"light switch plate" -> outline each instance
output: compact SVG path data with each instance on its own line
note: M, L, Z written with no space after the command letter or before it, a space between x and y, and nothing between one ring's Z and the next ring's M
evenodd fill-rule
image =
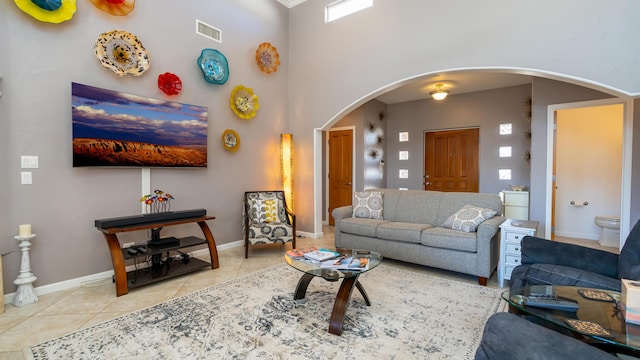
M38 156L23 156L25 155L21 156L21 168L38 168Z

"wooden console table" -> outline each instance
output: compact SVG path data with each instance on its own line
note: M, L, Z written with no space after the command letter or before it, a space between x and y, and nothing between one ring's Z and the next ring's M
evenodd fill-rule
M139 279L132 287L142 286L146 284L191 272L210 265L212 269L219 268L219 263L217 250L214 238L205 220L212 220L216 218L212 216L198 216L171 220L146 222L140 224L124 226L102 227L97 227L103 234L107 242L111 255L115 277L116 289L116 295L119 296L127 294L129 290L129 277L137 277L140 270L136 270L126 273L125 256L129 259L134 258L134 256L126 254L127 250L122 248L117 237L118 233L144 230L182 224L193 223L197 223L204 235L205 241L196 237L189 237L180 239L180 244L175 245L158 247L147 244L147 252L137 256L159 254L163 252L206 243L208 246L211 262L210 264L198 259L190 259L195 263L190 266L185 268L181 271L170 275L160 276L149 280Z

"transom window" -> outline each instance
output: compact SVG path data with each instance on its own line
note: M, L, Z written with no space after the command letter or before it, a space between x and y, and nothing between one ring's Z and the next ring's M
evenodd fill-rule
M325 11L325 24L335 20L362 10L372 6L373 4L373 0L340 0L330 4L326 6Z

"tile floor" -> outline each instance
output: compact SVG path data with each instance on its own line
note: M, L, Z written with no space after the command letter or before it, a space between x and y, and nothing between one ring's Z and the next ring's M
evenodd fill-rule
M244 247L237 247L219 251L220 268L213 270L205 270L132 290L126 296L115 297L115 287L110 278L85 284L76 288L40 296L37 303L17 308L11 304L5 304L5 312L0 315L0 360L11 359L11 360L24 359L22 349L85 327L91 326L172 298L183 296L193 292L282 262L283 253L292 246L288 244L284 246L251 246L249 259L244 259ZM417 271L468 283L477 284L477 277L390 260L383 260L386 265L398 267L411 271ZM298 239L298 247L334 247L333 226L324 226L324 236L318 239L302 238ZM498 288L495 271L489 281L488 286ZM588 242L592 245L598 242Z

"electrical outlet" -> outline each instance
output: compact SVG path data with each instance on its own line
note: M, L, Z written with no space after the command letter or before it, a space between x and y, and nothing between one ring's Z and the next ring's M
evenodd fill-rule
M21 184L32 184L32 172L21 172Z
M127 242L129 243L124 243L122 244L122 248L128 248L135 245L135 242Z

